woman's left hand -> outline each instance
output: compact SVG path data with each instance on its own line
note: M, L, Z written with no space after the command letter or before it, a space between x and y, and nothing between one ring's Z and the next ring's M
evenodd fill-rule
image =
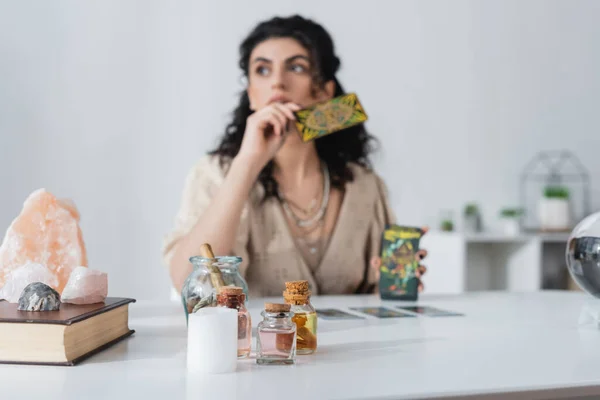
M424 289L424 285L422 281L421 277L426 273L427 269L424 265L420 264L422 260L426 258L428 251L424 249L421 249L416 252L415 257L419 264L415 274L419 281L418 288L419 292L422 292ZM376 256L371 259L371 267L374 268L376 276L376 280L379 281L380 274L381 258ZM422 229L423 231L423 236L429 230L426 226Z

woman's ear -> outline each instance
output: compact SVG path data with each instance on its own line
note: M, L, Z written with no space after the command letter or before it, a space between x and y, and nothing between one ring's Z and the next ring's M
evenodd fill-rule
M329 98L333 98L335 93L336 88L335 81L333 80L331 80L327 82L326 81L324 89L328 97Z
M317 95L318 101L325 101L329 100L333 98L335 93L336 87L334 80L330 80L325 83L322 88L318 89Z

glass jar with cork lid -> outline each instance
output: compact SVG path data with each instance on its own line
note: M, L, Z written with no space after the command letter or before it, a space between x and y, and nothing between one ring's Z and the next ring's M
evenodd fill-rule
M210 244L206 243L200 246L200 255L190 257L190 261L193 266L193 269L184 282L181 292L181 298L187 323L190 312L193 313L204 307L213 307L217 305L216 297L221 287L233 286L242 288L245 295L245 302L248 302L248 286L245 280L239 272L239 266L243 260L239 257L231 256L224 256L216 257L213 252Z
M291 306L287 304L266 303L264 311L260 314L265 318L257 325L257 339L256 358L258 364L294 364L296 355L296 325L292 322L293 312L290 311Z
M314 353L317 348L317 316L315 308L311 304L310 299L311 291L310 293L308 281L302 280L300 281L291 281L285 283L286 289L283 293L285 303L290 305L291 310L294 314L292 320L296 325L296 350L298 355L305 355Z
M244 304L245 300L245 295L241 287L229 286L220 287L217 296L217 307L224 307L237 310L238 314L238 331L237 335L238 339L238 348L237 352L238 358L247 358L250 354L251 348L252 326L250 313L249 313Z

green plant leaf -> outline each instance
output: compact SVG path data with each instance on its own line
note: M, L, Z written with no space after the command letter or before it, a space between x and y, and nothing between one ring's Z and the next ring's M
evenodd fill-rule
M478 206L475 204L467 204L464 211L465 215L476 215L479 211Z
M551 185L553 186L549 186L545 187L544 192L544 197L548 198L561 199L567 199L571 196L570 195L568 188L558 185Z
M500 216L507 218L515 218L520 216L524 214L525 213L523 209L521 208L503 208L500 212Z

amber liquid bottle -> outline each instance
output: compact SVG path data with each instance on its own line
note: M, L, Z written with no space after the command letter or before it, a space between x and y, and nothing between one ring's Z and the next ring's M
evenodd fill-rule
M296 325L296 351L298 355L305 355L314 353L317 348L317 316L316 311L310 302L310 292L308 288L308 281L293 281L291 282L286 282L286 290L283 294L285 303L291 305L291 310L294 314L292 320Z
M250 313L249 313L244 304L245 300L245 295L242 288L225 286L220 288L217 297L217 305L223 307L234 309L238 310L238 351L237 349L238 358L245 358L249 356L251 351L252 335L252 326Z

